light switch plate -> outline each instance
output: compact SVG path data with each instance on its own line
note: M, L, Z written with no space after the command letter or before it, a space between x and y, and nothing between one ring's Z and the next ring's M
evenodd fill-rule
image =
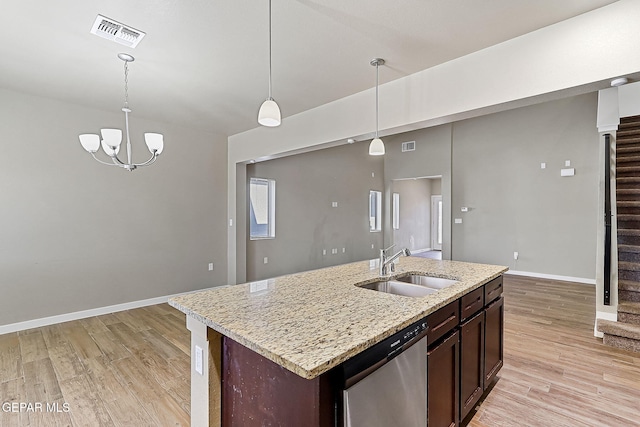
M194 367L197 373L198 373L203 376L203 349L197 345L195 345L195 362Z
M455 218L454 222L457 224L462 224L463 221L462 218Z
M566 169L561 169L561 176L565 177L566 176L574 176L575 174L575 169L573 168L564 168Z

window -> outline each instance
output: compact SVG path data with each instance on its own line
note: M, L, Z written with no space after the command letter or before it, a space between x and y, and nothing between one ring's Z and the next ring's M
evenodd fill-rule
M399 225L399 200L400 196L399 193L393 193L392 219L393 225L393 229L397 230L400 228Z
M262 239L275 238L275 181L270 179L254 178L250 178L249 198L250 212L250 240Z
M369 196L369 220L370 232L374 232L381 231L382 221L382 194L380 191L376 191L372 190Z

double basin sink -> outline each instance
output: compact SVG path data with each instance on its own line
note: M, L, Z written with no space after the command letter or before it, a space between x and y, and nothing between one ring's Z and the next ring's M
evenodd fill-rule
M382 280L358 286L366 289L393 294L411 297L422 297L433 293L458 283L458 281L454 280L424 275L412 274L400 277L391 280Z

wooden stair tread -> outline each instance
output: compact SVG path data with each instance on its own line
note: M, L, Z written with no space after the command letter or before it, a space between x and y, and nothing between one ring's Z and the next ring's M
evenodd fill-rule
M618 235L633 236L640 236L640 230L632 229L618 229Z
M616 148L616 157L619 158L621 154L625 155L633 153L640 153L640 139L637 144L627 144Z
M636 162L640 162L640 156L617 156L617 158L616 162L619 163Z
M616 177L618 184L623 183L640 183L640 177Z
M616 193L621 194L640 194L640 188L626 188L624 189L618 189L617 188Z
M619 302L618 305L618 312L630 313L631 314L639 314L640 316L640 302L625 301L623 302Z
M624 261L619 261L621 262L618 262L618 270L635 271L640 271L640 263L628 262Z
M621 252L627 252L640 253L640 246L634 245L629 245L621 244L619 245L618 246L618 251Z
M628 280L619 280L618 283L618 290L623 290L635 292L640 292L640 282Z
M602 319L598 319L597 323L597 327L598 331L607 334L611 335L620 336L631 339L640 340L640 325L635 325L627 323L610 321Z
M640 214L617 214L616 216L618 220L640 220Z
M617 206L628 207L632 207L636 206L640 207L640 201L628 201L622 200L624 201L617 201Z

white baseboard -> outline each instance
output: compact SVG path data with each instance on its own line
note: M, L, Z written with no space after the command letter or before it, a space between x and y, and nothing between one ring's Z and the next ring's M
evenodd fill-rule
M604 334L601 332L597 331L597 320L600 319L612 321L617 321L617 313L613 313L600 311L596 311L596 320L594 323L594 336L600 338L602 338Z
M414 254L425 252L431 251L433 249L431 248L425 248L423 249L419 249L411 250L411 253Z
M167 302L169 298L194 292L194 291L158 297L114 305L53 316L9 324L0 326L0 335L60 323L76 320L138 308Z
M509 275L525 276L539 278L554 280L572 282L593 285L597 284L595 279L580 278L578 277L565 276L555 275L540 273L509 270L505 274Z

